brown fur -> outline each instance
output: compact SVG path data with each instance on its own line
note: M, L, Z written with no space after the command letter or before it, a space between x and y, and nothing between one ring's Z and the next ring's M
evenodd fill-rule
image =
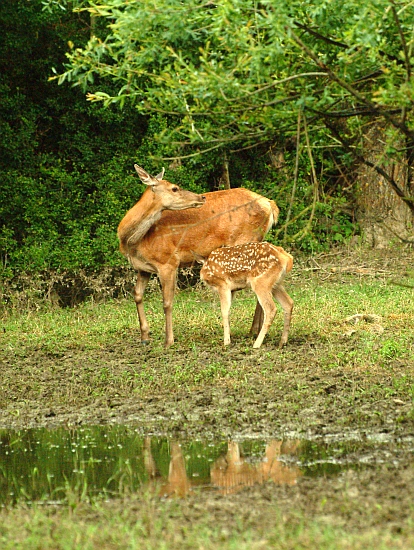
M138 230L143 218L149 219L146 213L151 210L151 189L146 190L138 203L128 212L119 225L118 232L121 252L127 257L138 273L137 283L135 289L135 297L141 330L141 341L146 342L149 338L149 329L142 304L143 294L151 273L157 274L161 282L166 323L166 346L173 344L172 315L171 310L175 288L177 268L192 265L197 257L207 258L211 251L223 245L232 245L254 241L261 241L272 225L276 223L279 211L274 202L246 189L238 188L204 194L205 204L198 208L190 208L186 210L164 210L158 218L154 217L154 221L140 239L131 238Z

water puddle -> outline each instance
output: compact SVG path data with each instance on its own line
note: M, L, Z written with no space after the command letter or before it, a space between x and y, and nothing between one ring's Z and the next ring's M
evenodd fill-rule
M202 441L180 442L160 437L144 437L130 426L97 426L72 429L34 429L18 431L0 430L0 505L11 504L20 500L50 503L67 502L73 499L101 496L109 498L131 492L153 489L162 497L174 495L183 496L198 490L208 490L223 494L234 493L244 487L267 482L292 485L300 481L303 476L335 475L348 468L366 468L381 462L397 464L399 448L398 443L370 441L338 441L327 443L290 439L284 440Z

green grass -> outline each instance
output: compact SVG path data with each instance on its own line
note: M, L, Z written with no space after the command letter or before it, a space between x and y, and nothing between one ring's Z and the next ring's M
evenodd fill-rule
M230 515L226 514L221 518L216 516L213 505L208 503L197 519L190 522L187 515L189 506L198 506L193 502L187 503L177 500L160 502L151 495L145 495L139 498L133 497L112 503L96 502L92 504L80 503L67 509L45 508L37 506L10 509L2 512L3 521L0 527L0 542L2 550L113 550L196 550L249 550L274 548L287 550L317 548L321 550L386 550L412 548L414 541L414 526L408 522L402 533L374 526L370 526L355 533L344 524L334 526L323 514L308 520L303 514L272 504L267 505L261 510L262 524L256 525L254 509L249 520L249 510L234 510Z
M413 290L371 280L365 283L332 284L328 282L323 285L311 280L301 284L297 280L287 287L295 302L294 313L290 335L291 342L323 342L328 349L324 362L326 368L347 362L366 363L367 367L379 363L385 366L392 360L408 358L414 349L412 330L414 323L414 294ZM2 319L3 332L1 336L3 348L12 355L25 356L39 350L53 354L69 352L73 350L94 350L121 343L123 339L133 338L139 343L139 330L135 307L132 299L102 303L87 303L70 310L52 307L48 309L6 312ZM163 351L164 321L160 293L149 293L146 298L146 309L152 332L151 350L162 358L174 356L174 349L185 351L189 358L198 356L200 346L222 347L221 315L217 296L204 289L178 292L173 313L176 345L167 356ZM254 294L241 291L233 302L231 313L232 346L250 353L252 341L248 334L254 310ZM282 312L279 311L262 348L261 353L275 354L275 345L281 330ZM346 324L346 318L357 313L375 314L381 317L379 323L362 322L356 325ZM357 343L356 349L341 351L344 341ZM291 344L283 353L294 353L297 346ZM205 371L208 378L213 373L214 364Z
M414 390L414 289L390 284L385 278L321 277L298 273L291 278L286 287L295 304L288 346L281 352L277 347L283 319L280 310L260 350L252 350L253 340L248 334L255 306L254 294L239 292L231 309L232 345L224 349L218 297L205 288L177 292L173 313L176 344L170 349L164 350L164 318L160 293L152 291L146 296L146 310L152 333L151 345L142 347L133 298L103 303L85 303L71 310L46 305L18 311L17 307L3 310L0 337L0 357L3 362L0 383L0 408L10 417L28 414L35 407L75 411L99 403L146 403L147 396L203 395L223 388L218 401L209 412L223 434L259 425L276 430L282 425L305 425L310 429L336 417L336 428L390 426L390 416L407 431L412 431ZM375 500L359 501L361 518L379 517L379 521L348 525L348 518L356 514L354 501L340 492L330 494L339 500L335 513L329 512L330 500L323 495L313 511L295 506L294 500L259 502L261 521L257 520L257 505L252 492L249 509L241 498L228 501L206 496L200 501L160 501L152 495L129 495L115 502L87 502L75 494L68 507L19 506L0 511L0 549L13 549L150 549L303 549L393 549L414 547L414 525L407 519L395 530ZM187 411L183 400L183 420L164 416L163 428L181 433L191 422L192 400ZM347 318L358 313L379 315L377 322L348 323ZM256 400L263 400L263 406L255 406ZM244 399L238 404L239 393Z

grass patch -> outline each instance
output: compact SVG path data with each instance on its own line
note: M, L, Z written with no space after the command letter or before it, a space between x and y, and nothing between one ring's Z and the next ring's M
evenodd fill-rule
M343 524L338 524L319 512L308 518L301 512L295 511L288 505L282 510L276 503L269 503L262 508L258 525L256 510L241 508L230 511L223 507L221 517L217 517L216 513L222 503L203 500L203 502L160 501L149 495L138 498L127 498L110 504L103 502L81 503L69 509L46 508L37 506L10 509L2 512L3 521L0 530L0 539L3 550L67 550L72 549L93 550L139 549L162 550L202 549L207 550L252 550L266 548L298 549L303 548L365 550L383 550L411 548L414 542L414 530L409 521L405 524L403 533L370 525L357 533ZM248 505L254 505L254 496L247 496Z
M354 339L358 339L361 355L370 355L374 349L385 361L408 356L413 350L414 341L411 328L414 322L414 292L401 287L389 285L375 281L342 285L327 282L322 287L318 281L309 281L305 284L291 283L288 289L295 302L294 314L290 336L291 341L330 341L339 345L341 337L353 330ZM36 311L10 312L2 316L2 340L8 352L20 355L27 355L34 351L61 352L77 349L99 349L132 337L139 341L139 330L135 307L131 298L103 303L84 303L71 309L51 307L47 310ZM197 351L199 345L220 346L222 341L221 315L217 296L203 289L177 292L174 308L175 348L189 352ZM236 295L231 312L232 341L235 345L250 351L252 340L248 335L254 311L255 302L253 293L243 291ZM160 295L154 291L146 296L146 311L152 330L151 351L163 354L164 320ZM276 341L281 330L282 313L280 310L262 348L274 354ZM354 326L347 324L347 317L357 314L373 314L382 318L376 323L363 322ZM174 355L174 346L170 354Z
M254 294L242 291L236 296L231 311L232 344L224 349L219 299L206 288L178 291L173 309L175 345L164 350L164 318L160 293L153 290L146 297L146 310L152 333L151 345L141 346L135 306L131 298L100 303L88 302L68 310L46 305L36 308L2 310L0 398L0 424L1 428L112 423L137 425L143 433L159 433L195 439L200 436L230 439L236 434L253 438L263 434L304 433L319 437L357 432L404 439L412 433L414 418L414 288L393 283L398 280L399 260L392 263L396 270L388 275L374 262L369 269L350 271L345 258L338 256L344 267L335 271L319 262L317 270L297 264L286 286L295 303L288 346L281 351L277 347L282 327L282 314L280 310L260 350L252 350L254 339L248 335L255 307ZM85 501L80 493L72 495L69 507L21 506L0 510L0 548L48 549L209 548L219 549L292 548L385 549L414 547L413 505L400 505L412 483L412 470L407 467L400 472L387 465L382 472L365 478L301 481L296 488L271 486L221 498L209 494L184 501L161 501L152 495L128 495L116 501Z
M146 310L153 335L150 346L141 346L136 310L132 299L82 304L72 309L50 308L37 311L10 312L2 317L2 347L9 362L28 360L27 368L37 369L32 360L35 356L63 357L71 368L71 358L84 354L83 366L66 370L66 381L75 383L76 391L97 396L106 394L109 388L116 388L119 395L130 392L190 390L214 384L248 388L252 376L264 380L282 378L286 365L297 364L299 369L321 369L327 372L342 369L350 374L388 372L393 378L396 368L407 369L407 374L412 375L414 308L414 291L376 279L342 282L328 280L322 285L318 277L296 278L287 287L295 303L294 313L288 346L281 351L276 347L282 327L282 311L278 314L261 349L252 350L253 338L248 335L255 307L254 294L244 291L237 294L231 310L232 344L227 348L223 347L219 299L206 288L177 292L174 309L175 346L167 350L163 349L164 321L160 293L152 292L147 295ZM375 316L375 322L362 321L354 323L348 319L356 314ZM59 364L43 364L43 377L59 370ZM107 356L99 366L96 355L100 351L105 354L113 352L113 362Z
M101 303L84 303L74 308L58 308L54 306L37 311L28 310L20 313L14 311L3 317L2 323L6 348L9 353L25 356L37 350L41 350L52 353L63 352L73 349L98 349L111 343L114 338L118 339L136 323L136 312L131 302L126 300Z

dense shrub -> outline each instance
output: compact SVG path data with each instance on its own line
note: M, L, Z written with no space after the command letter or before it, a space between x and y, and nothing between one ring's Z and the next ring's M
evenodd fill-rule
M176 154L161 136L171 121L167 116L146 117L138 114L132 105L125 105L122 110L87 102L81 89L49 81L54 68L62 65L68 45L73 48L86 41L90 32L89 16L60 8L45 10L42 0L3 0L0 5L0 92L2 99L0 103L0 257L3 277L10 278L19 273L43 273L47 271L76 274L126 264L118 251L116 228L123 215L138 199L144 188L134 172L133 164L138 163L151 173L157 173L165 165L168 178L195 192L205 192L219 187L223 169L223 153L214 151L169 165L170 161L160 161L161 157L172 157ZM275 240L305 250L320 250L345 239L354 231L352 219L341 209L345 200L341 189L337 187L335 169L326 170L326 158L314 159L324 169L319 182L321 195L314 206L311 224L308 216L299 214L313 201L309 166L301 164L297 179L295 196L292 202L294 162L293 146L285 144L281 135L279 145L285 149L283 166L278 168L271 164L268 147L228 153L231 186L246 186L276 200L281 209L280 228L283 224L292 201L290 219L296 221L273 235Z

